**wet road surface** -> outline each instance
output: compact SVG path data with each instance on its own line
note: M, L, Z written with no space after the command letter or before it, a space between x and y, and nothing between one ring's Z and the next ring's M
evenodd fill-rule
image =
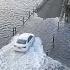
M38 11L38 16L44 18L53 18L61 16L60 15L62 6L63 0L48 0L44 6L39 10L41 11Z

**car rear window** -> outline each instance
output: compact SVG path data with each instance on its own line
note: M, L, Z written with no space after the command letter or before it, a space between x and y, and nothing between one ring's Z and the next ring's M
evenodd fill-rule
M17 43L22 44L26 44L26 40L19 39L18 41L17 39Z

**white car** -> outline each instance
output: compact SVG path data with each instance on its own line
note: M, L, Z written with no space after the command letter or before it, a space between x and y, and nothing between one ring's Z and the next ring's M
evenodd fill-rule
M33 44L35 40L35 36L33 34L29 33L24 33L20 35L19 35L14 45L16 51L20 51L25 52L29 50L29 49Z

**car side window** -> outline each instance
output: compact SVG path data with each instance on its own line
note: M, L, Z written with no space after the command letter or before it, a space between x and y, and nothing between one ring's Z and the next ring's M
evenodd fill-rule
M29 42L32 38L34 36L29 36L28 41Z

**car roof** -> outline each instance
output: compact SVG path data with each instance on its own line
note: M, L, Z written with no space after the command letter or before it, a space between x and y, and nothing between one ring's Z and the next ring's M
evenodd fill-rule
M29 33L24 33L20 35L19 35L18 39L22 39L27 40L30 35L35 36L33 34Z

